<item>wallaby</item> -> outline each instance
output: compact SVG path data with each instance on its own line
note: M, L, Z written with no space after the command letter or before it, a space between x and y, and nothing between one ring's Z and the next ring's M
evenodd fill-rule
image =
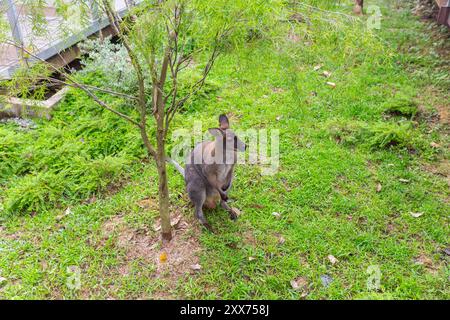
M203 212L203 207L214 209L219 201L222 207L229 213L232 220L237 219L237 214L227 203L228 198L227 194L231 186L233 177L233 168L237 161L237 151L245 152L246 146L235 134L229 127L229 120L226 115L219 115L219 128L212 128L208 130L215 138L213 141L204 141L196 145L186 160L186 164L184 174L187 192L191 201L195 207L195 215L203 226L212 231L211 227L208 223Z

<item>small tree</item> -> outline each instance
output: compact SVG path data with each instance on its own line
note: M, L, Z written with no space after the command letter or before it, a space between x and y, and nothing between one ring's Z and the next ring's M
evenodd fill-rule
M25 91L36 81L46 81L65 84L83 91L101 107L124 119L138 129L148 155L154 159L158 171L159 195L159 208L163 240L170 240L172 236L169 209L169 195L166 165L166 141L171 122L182 106L201 89L220 53L242 43L251 32L265 33L264 25L269 26L268 22L277 20L276 10L282 7L280 0L265 1L225 0L190 0L144 1L124 19L120 17L110 0L77 0L72 5L85 6L95 4L108 19L111 26L125 48L132 68L137 80L137 91L131 94L93 86L81 82L63 68L58 68L40 59L29 49L4 35L4 41L20 50L26 62L30 59L40 60L42 67L30 67L25 63L25 68L17 72L9 86ZM180 75L192 61L193 57L204 65L200 78L186 90L180 91ZM99 96L99 92L127 99L134 102L139 116L124 113L114 108ZM67 2L56 1L61 5L60 12L68 12ZM149 127L153 124L156 129L154 135L150 135ZM36 16L36 23L42 27L42 20ZM38 6L34 6L33 12L39 13ZM55 72L60 77L54 78Z

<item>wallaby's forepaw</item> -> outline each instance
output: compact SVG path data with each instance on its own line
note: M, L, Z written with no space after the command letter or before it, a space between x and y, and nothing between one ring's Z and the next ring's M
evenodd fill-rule
M236 221L238 217L238 214L234 208L230 209L229 213L230 215L230 219L234 221Z

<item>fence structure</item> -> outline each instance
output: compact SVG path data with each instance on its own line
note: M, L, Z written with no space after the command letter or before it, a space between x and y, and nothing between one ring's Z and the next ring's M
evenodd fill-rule
M46 0L42 13L45 20L45 32L39 35L32 31L33 25L29 16L32 9L23 2L16 0L0 0L0 12L4 14L6 19L9 23L10 29L9 31L10 37L15 43L31 51L39 58L50 62L57 66L61 66L66 65L78 57L79 51L76 44L87 37L94 36L100 33L105 36L110 35L114 35L114 30L109 25L108 19L100 14L97 6L94 0L86 1L89 6L88 17L82 17L89 22L82 25L76 23L79 19L73 19L73 21L67 21L58 15L55 4L55 0ZM10 78L23 58L21 50L15 46L3 42L0 46L0 80ZM116 10L120 16L124 16L131 7L141 2L143 0L114 0L114 5ZM35 59L27 57L27 62L32 63ZM67 35L67 26L73 31ZM82 13L81 12L73 12L74 17ZM68 2L73 0L65 0Z

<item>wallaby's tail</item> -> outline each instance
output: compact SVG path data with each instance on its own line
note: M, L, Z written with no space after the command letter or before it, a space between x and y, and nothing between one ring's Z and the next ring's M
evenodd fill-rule
M174 160L167 156L166 157L166 161L172 164L177 170L178 171L179 171L182 176L185 177L185 173L183 167L182 169L181 165Z

